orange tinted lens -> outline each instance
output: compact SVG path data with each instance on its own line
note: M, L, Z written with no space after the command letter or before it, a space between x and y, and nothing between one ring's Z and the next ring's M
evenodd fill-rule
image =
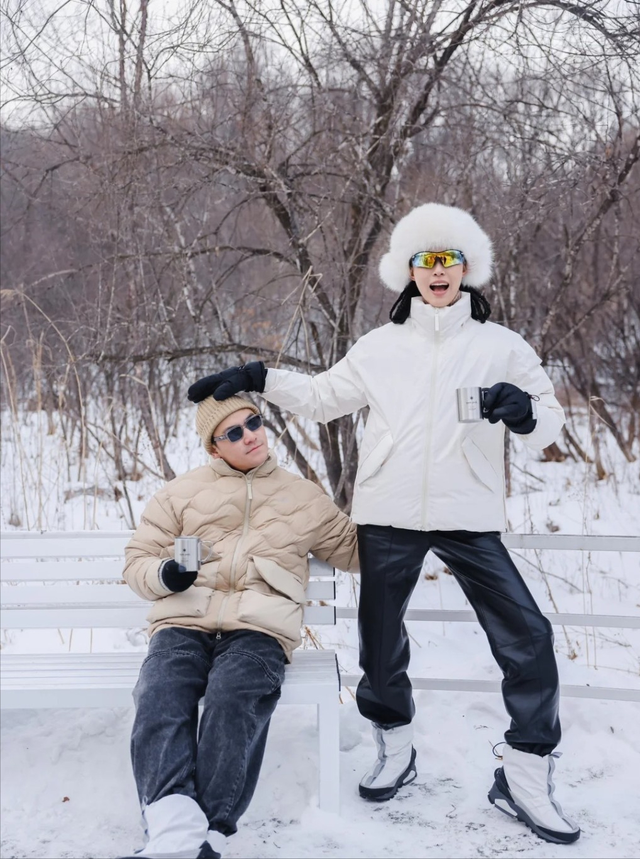
M445 268L455 265L464 263L464 256L460 250L452 249L435 252L421 252L414 255L411 260L411 266L427 268L433 268L439 260Z

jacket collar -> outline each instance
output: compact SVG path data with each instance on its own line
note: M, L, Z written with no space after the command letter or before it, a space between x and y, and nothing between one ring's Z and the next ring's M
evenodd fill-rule
M460 292L460 298L454 304L443 308L436 308L424 302L421 297L414 297L411 301L411 314L406 323L410 322L428 335L450 336L457 330L471 319L471 305L470 294L466 292Z
M278 466L277 459L273 451L270 450L266 460L260 465L246 473L233 468L223 460L211 458L210 463L211 468L220 476L228 476L242 478L246 478L250 477L254 478L265 477L272 473Z

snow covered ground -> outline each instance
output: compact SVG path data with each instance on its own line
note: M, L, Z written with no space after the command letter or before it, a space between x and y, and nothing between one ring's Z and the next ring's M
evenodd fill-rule
M638 771L639 763L637 705L569 699L563 702L565 738L557 771L558 797L584 830L581 841L568 847L547 844L490 806L486 798L494 766L490 743L500 739L504 718L499 696L418 692L416 698L418 713L415 724L419 777L389 803L367 804L357 796L357 782L375 754L368 728L350 700L342 711L342 812L339 817L319 811L316 806L317 758L315 724L310 707L281 706L274 717L264 766L256 796L237 833L228 843L227 857L434 857L637 857L640 839ZM3 731L2 857L120 857L141 843L135 791L128 758L128 736L133 713L122 710L75 710L67 711L14 711L5 716Z
M228 841L227 857L489 857L637 857L640 853L640 748L638 704L563 698L562 705L564 736L556 772L557 797L584 830L580 842L567 847L548 845L489 805L486 797L496 765L491 746L500 741L507 721L499 694L416 692L416 738L419 778L389 803L367 804L356 795L359 778L376 755L367 722L359 716L350 689L344 689L341 713L341 816L317 810L317 740L313 708L281 705L274 717L260 785L237 835ZM4 711L2 714L2 857L112 857L126 855L141 844L138 807L128 754L132 710ZM509 514L512 531L547 533L637 534L640 517L640 481L637 464L627 464L610 444L605 451L610 478L596 483L592 470L579 463L543 463L516 447ZM15 525L59 529L98 527L111 530L130 527L125 507L98 490L110 480L108 461L96 459L77 481L59 438L42 433L37 414L21 436L22 454L3 427L2 466L2 529ZM640 604L640 557L629 553L520 552L515 559L544 610L637 615ZM556 642L562 683L640 688L640 633L631 630L556 628ZM408 623L412 640L412 676L499 678L482 632L474 624ZM53 631L3 633L4 652L141 649L146 644L142 631ZM429 558L412 602L412 607L464 608L464 596L436 558ZM335 628L316 630L324 647L336 649L345 672L357 673L357 637L355 621L340 621ZM168 454L177 473L204 461L192 432ZM129 487L136 517L159 481L147 476ZM338 598L339 605L356 605L352 578L342 573ZM97 488L88 501L73 491L89 483Z

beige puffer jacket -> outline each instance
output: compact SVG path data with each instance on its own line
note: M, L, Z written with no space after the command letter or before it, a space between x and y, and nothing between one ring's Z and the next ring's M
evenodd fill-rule
M251 629L274 636L281 644L288 659L301 642L300 632L308 576L308 552L344 571L358 571L356 530L355 526L318 486L279 467L272 451L265 463L244 475L218 458L173 480L153 497L142 514L141 522L126 549L125 580L140 597L155 602L148 616L150 635L163 627L180 626L210 632ZM181 594L168 591L158 575L162 559L173 557L174 538L178 536L197 536L214 544L213 559L202 565L196 583Z

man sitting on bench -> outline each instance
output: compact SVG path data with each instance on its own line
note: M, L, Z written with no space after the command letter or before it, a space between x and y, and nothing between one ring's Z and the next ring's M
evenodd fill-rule
M132 763L148 841L137 857L221 857L226 838L237 831L237 822L250 803L259 777L270 719L278 701L286 663L299 643L308 576L308 552L342 570L358 570L356 527L317 485L279 467L269 446L258 408L236 395L220 402L210 397L199 404L195 424L212 461L171 481L151 499L127 548L124 578L139 596L155 602L148 617L151 643L134 692L136 711L131 740ZM188 571L173 558L174 539L180 536L196 536L213 544L213 555L198 571ZM198 704L202 698L204 707L198 728Z

